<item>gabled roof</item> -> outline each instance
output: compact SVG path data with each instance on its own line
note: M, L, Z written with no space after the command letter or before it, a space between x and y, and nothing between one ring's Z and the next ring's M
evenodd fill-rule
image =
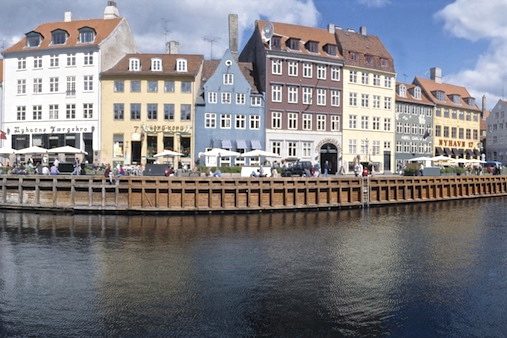
M158 76L176 75L181 76L190 76L195 77L199 72L203 59L203 55L191 54L154 54L135 53L131 54L127 54L114 66L108 70L100 74L104 76L115 75L122 75L137 76L141 75ZM187 72L176 72L176 63L177 59L183 59L187 60ZM129 71L129 60L132 58L139 59L141 67L139 71ZM155 58L162 60L162 71L151 71L151 60Z
M259 93L255 80L253 70L253 64L249 62L237 62L240 70L245 78L249 83L253 93ZM201 76L203 85L215 72L221 60L205 60L203 63L202 78Z
M434 106L434 103L426 96L425 92L424 92L421 87L421 98L419 99L415 98L414 94L414 90L417 85L413 84L397 82L396 85L396 95L395 100L410 103L423 105ZM399 93L399 87L403 84L406 88L406 96L400 96Z
M341 60L343 59L338 50L336 51L336 55L330 55L324 50L324 46L328 44L333 45L337 45L335 36L326 29L283 23L273 22L272 21L274 36L281 36L281 47L280 51L288 52L303 55L310 55L330 58L336 60ZM287 40L291 38L295 38L300 40L300 50L295 50L289 49L286 45ZM308 51L304 46L307 41L318 42L318 48L316 53ZM268 21L258 20L256 22L257 31L260 33L268 23ZM265 48L269 50L269 44L265 42Z
M478 111L481 111L476 103L469 105L465 99L472 97L468 91L465 87L444 83L439 83L429 79L418 77L416 77L414 81L415 83L420 85L427 95L431 101L437 105L447 106L448 107L466 109ZM435 91L442 91L444 94L444 100L439 100L435 95ZM454 103L450 97L452 95L460 95L460 103Z
M8 53L26 51L32 51L45 49L77 47L80 46L99 45L103 40L107 38L120 23L124 19L120 18L114 19L95 19L81 20L46 23L40 25L36 28L28 33L37 32L43 36L41 43L38 47L27 47L26 36L10 47L4 50L3 53ZM79 29L84 28L85 27L91 28L95 30L96 34L95 40L91 43L79 43ZM51 32L59 29L63 30L69 33L69 35L65 44L52 45L51 40Z

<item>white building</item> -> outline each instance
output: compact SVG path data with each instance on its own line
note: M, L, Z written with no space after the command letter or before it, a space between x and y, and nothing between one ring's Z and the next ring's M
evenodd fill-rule
M507 161L507 101L503 100L498 100L498 101L487 118L486 155L486 160L492 160L499 161L506 165Z
M135 52L134 39L127 21L120 17L114 1L109 1L102 19L73 20L71 12L66 12L63 21L42 24L25 34L24 38L3 51L4 61L4 109L0 129L7 133L7 139L3 145L18 149L34 145L50 148L69 145L85 150L88 154L87 160L92 161L99 155L101 141L100 139L101 93L99 73L114 66L126 53Z

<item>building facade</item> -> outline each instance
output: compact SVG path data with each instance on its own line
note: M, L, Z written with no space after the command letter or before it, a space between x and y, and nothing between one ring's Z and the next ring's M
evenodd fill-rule
M42 24L26 34L24 38L3 51L5 71L5 110L1 128L7 132L7 145L19 149L34 145L49 148L68 145L87 151L87 161L94 161L99 154L101 138L100 127L101 103L99 75L101 71L112 67L124 54L135 50L134 40L127 21L120 17L114 2L109 0L102 19L80 20L73 20L70 12L65 13L64 21Z
M353 172L356 162L368 163L374 172L390 172L394 170L394 152L395 132L394 128L395 114L395 71L393 59L378 37L372 35L368 35L365 27L361 27L359 31L339 29L331 25L329 30L335 32L339 49L344 58L344 72L343 137L344 142L343 155L343 165L346 172Z
M499 161L506 165L507 163L507 101L503 100L498 100L488 117L486 121L487 125L486 144L487 144L486 153L486 159L488 160Z
M397 83L396 87L395 140L395 153L396 167L399 171L408 159L419 157L433 157L433 142L432 142L434 105L422 91L420 87L412 84L401 83Z
M256 149L266 149L265 132L264 95L257 90L253 75L253 67L251 63L237 62L233 54L228 48L221 60L204 61L202 79L203 83L202 90L196 109L195 128L195 156L197 160L199 152L203 152L212 148L219 148L231 150L241 153ZM245 164L245 158L221 158L221 165ZM200 158L202 165L212 166L217 165L216 158L212 157Z
M180 162L191 167L194 162L192 158L194 143L193 123L196 98L199 88L203 59L202 55L172 54L128 54L115 65L101 74L102 90L102 149L100 161L104 163L141 164L153 163L157 160L154 155L166 149L181 152L183 156L176 158L176 163Z
M442 78L441 69L435 67L430 69L431 79L416 77L414 81L414 85L420 86L426 96L435 104L433 141L434 155L443 155L455 158L479 158L481 146L479 136L480 129L481 109L476 105L475 100L470 94L466 88L459 86L450 84L442 83Z
M239 57L240 61L253 62L255 71L255 77L259 84L260 91L266 94L266 150L279 154L285 160L299 159L310 161L322 165L328 160L331 173L338 172L342 150L342 96L343 86L342 75L343 59L338 50L334 34L324 29L280 23L273 23L261 20L256 22L254 31Z

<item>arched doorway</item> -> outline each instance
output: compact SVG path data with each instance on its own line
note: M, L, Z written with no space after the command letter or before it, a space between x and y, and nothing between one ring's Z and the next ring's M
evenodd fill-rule
M329 165L329 174L334 174L337 172L338 168L338 151L337 146L331 143L327 143L323 145L322 145L320 149L320 164L321 170L323 170L325 162L328 161Z

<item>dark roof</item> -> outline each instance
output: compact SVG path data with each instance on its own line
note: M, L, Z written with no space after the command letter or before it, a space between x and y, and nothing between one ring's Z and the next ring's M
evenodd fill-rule
M419 99L415 98L414 93L414 89L418 85L398 82L396 84L396 101L398 101L416 104L434 106L434 104L427 96L422 88L421 89L421 98ZM399 95L399 86L403 84L406 88L406 96L404 97Z
M250 85L253 93L259 93L259 91L255 81L253 69L253 64L249 62L238 62L238 65L243 75ZM204 83L213 75L217 68L221 60L206 60L203 62L202 81Z

